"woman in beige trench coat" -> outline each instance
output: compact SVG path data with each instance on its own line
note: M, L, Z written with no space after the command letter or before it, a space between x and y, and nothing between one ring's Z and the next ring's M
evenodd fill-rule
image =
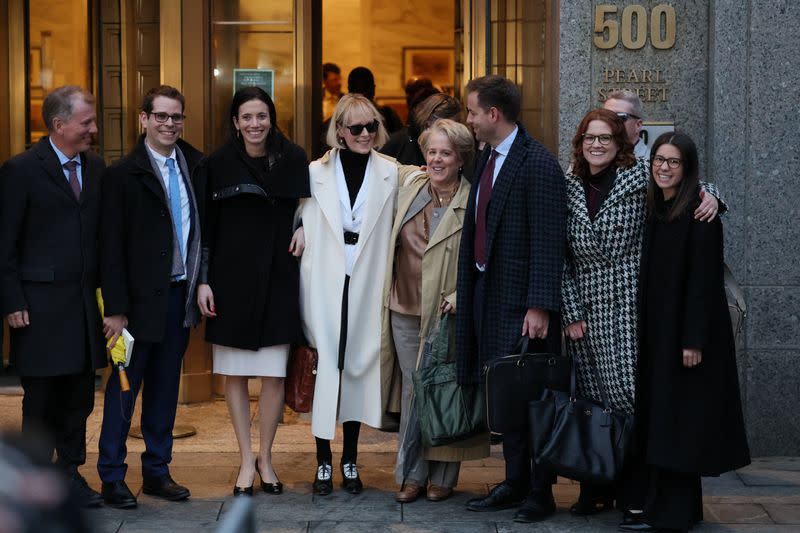
M437 324L441 313L456 313L456 279L462 226L471 184L461 175L461 168L472 156L473 140L469 130L458 122L444 119L436 122L419 137L427 165L427 171L410 173L403 166L396 214L390 238L390 257L384 279L381 357L383 367L389 367L392 361L398 361L402 374L402 398L400 436L404 436L413 390L411 374L418 365L425 339ZM458 478L460 461L483 458L489 455L489 436L484 434L447 446L423 449L420 457L401 457L403 446L399 447L396 477L398 484L404 483L401 462L411 463L407 481L396 494L397 501L407 503L415 500L425 491L430 501L444 500L450 496ZM450 343L450 351L454 351L454 343Z

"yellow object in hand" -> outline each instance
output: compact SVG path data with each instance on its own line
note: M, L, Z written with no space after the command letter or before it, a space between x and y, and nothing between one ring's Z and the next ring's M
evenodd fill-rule
M109 354L114 365L117 366L121 364L124 365L127 363L127 348L125 336L120 335L116 343L113 348L109 348ZM96 292L96 297L100 314L102 318L104 315L104 304L101 289L97 287ZM112 340L107 340L107 349L110 344Z

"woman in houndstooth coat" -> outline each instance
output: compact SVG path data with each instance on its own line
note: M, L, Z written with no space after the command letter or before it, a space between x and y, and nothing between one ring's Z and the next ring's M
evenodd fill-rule
M646 194L649 176L647 160L635 158L632 145L627 141L623 121L614 113L601 108L590 112L583 118L573 139L572 167L566 177L568 211L566 256L562 288L562 318L567 338L567 351L576 359L579 394L599 401L601 396L591 365L595 363L612 407L628 413L634 413L637 356L639 348L638 323L638 289L643 232L646 216ZM570 509L577 514L588 514L611 507L614 493L590 488L584 484L579 501ZM703 188L716 197L716 190L706 183Z

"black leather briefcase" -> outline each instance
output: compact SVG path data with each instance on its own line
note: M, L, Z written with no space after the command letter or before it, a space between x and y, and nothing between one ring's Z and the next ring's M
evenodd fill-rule
M529 338L522 337L511 355L492 359L484 366L485 380L487 424L491 432L500 433L525 430L528 418L528 403L541 397L545 389L569 391L571 368L571 358L547 353L527 353Z

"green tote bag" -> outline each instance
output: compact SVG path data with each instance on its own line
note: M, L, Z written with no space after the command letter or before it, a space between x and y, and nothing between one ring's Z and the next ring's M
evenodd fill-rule
M484 430L486 426L483 393L480 385L458 385L456 378L456 362L448 361L449 317L446 313L440 319L437 327L433 329L425 343L420 368L413 373L414 391L422 440L424 445L430 447L440 446L464 439Z

